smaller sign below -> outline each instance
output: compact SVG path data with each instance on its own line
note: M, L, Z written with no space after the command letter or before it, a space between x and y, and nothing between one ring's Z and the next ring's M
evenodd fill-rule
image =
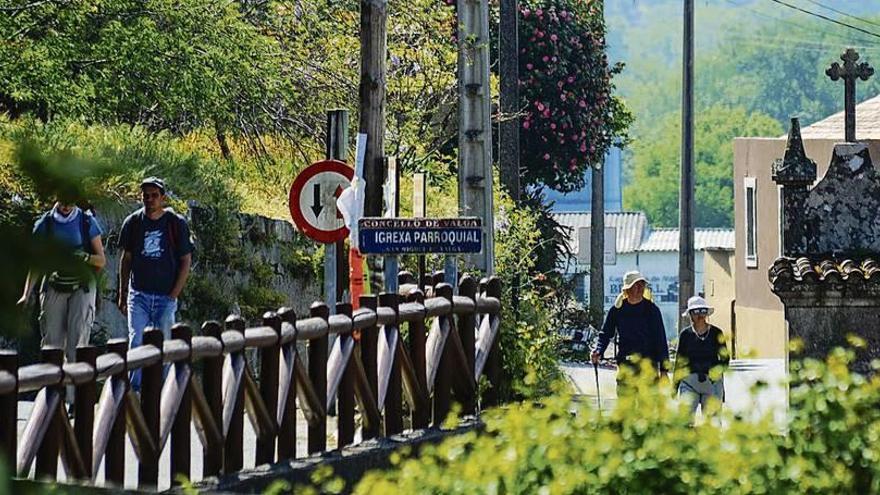
M370 218L359 219L359 250L365 254L389 254L466 253L479 253L482 248L482 220L477 217L447 218Z

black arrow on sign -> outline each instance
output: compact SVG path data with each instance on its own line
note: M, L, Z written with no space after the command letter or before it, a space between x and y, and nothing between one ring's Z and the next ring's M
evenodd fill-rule
M321 197L320 192L320 183L318 183L313 185L313 205L310 207L314 213L316 218L320 215L320 213L323 209L323 205L321 205L320 200Z

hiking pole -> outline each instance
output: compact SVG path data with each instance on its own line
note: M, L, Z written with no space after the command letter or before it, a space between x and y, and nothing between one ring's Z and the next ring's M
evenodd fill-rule
M598 363L593 363L596 384L597 390L597 398L598 408L601 415L601 397L599 383L598 367Z

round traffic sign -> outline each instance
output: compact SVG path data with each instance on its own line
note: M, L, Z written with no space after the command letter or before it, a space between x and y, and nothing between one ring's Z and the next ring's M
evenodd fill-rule
M336 206L336 200L344 189L349 186L354 174L354 170L343 162L336 160L324 160L312 164L297 175L290 189L289 198L289 207L294 224L307 236L322 243L332 243L344 239L349 233Z

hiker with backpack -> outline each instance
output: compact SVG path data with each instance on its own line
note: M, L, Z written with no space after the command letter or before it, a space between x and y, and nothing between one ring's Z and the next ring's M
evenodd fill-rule
M61 261L58 269L42 276L32 271L28 273L22 295L18 302L21 307L28 306L36 281L40 279L39 300L40 305L39 322L42 339L41 346L49 346L63 349L68 362L76 361L76 347L88 344L90 334L96 311L97 273L106 263L102 239L102 229L93 215L77 206L71 201L59 200L34 223L33 234L39 238L55 243L70 251L71 258ZM88 272L84 272L82 264L89 266Z
M189 274L194 249L186 220L166 205L166 188L163 180L155 177L150 177L142 181L141 186L143 207L129 215L123 222L119 240L122 255L120 260L118 306L128 320L129 344L131 348L142 345L145 327L160 328L166 340L171 338L170 330L176 320L177 300L185 285ZM132 375L132 386L139 391L140 373L135 370Z

